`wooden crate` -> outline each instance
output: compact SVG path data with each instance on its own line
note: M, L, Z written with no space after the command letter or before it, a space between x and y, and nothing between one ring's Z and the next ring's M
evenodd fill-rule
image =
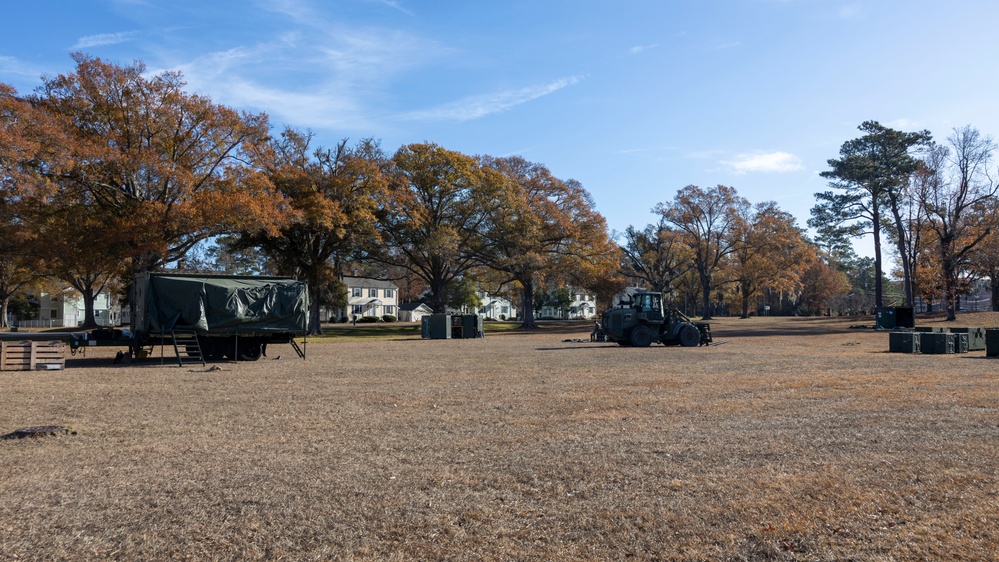
M63 369L65 365L65 343L60 341L0 341L0 371L15 371L45 369Z

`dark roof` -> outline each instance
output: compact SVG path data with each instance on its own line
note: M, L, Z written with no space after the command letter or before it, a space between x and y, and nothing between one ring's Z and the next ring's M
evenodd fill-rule
M349 288L357 287L366 288L398 289L398 286L390 281L363 277L349 277L345 276L343 279L343 283Z
M416 302L414 303L405 303L398 305L399 311L413 311L417 309L422 306L426 307L426 308L432 312L432 309L424 303Z

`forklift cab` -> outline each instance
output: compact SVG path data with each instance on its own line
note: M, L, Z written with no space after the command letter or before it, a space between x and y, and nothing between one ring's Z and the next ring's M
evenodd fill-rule
M647 322L654 323L662 323L664 319L662 305L661 294L657 293L643 293L635 295L634 306L637 310L638 318Z

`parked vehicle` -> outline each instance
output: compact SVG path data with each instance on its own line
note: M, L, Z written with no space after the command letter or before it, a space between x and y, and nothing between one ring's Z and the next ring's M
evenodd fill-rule
M662 294L657 292L638 292L631 295L630 299L621 301L618 306L605 311L597 335L623 346L646 347L656 342L666 345L678 345L689 347L710 344L712 340L709 323L695 322L675 309L664 314Z

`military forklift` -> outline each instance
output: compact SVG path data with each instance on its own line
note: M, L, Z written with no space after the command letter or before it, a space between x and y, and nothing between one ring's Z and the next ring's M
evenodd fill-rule
M607 341L613 341L622 346L647 347L655 342L668 346L676 345L691 347L710 344L712 340L709 324L704 322L694 322L675 308L664 314L662 294L657 292L636 292L628 298L619 301L618 306L608 309L603 313L601 326L597 330L597 337Z

